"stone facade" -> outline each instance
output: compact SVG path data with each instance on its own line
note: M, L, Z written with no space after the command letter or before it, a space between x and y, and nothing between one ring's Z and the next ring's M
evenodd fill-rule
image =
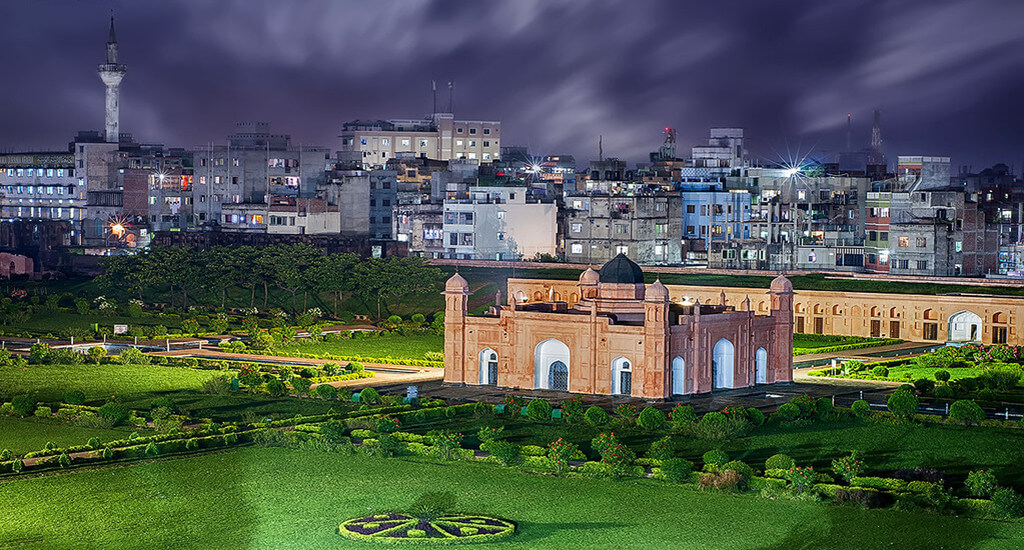
M889 337L930 343L971 342L986 344L1004 343L1024 346L1024 334L1016 328L1018 320L1024 318L1024 297L962 294L928 295L799 290L793 301L794 332L869 337ZM672 302L698 301L719 303L723 294L726 305L739 305L749 298L751 310L758 314L768 314L771 310L771 302L761 288L727 288L700 286L666 285ZM508 279L508 293L523 303L538 302L550 295L556 300L565 300L570 308L581 299L577 285L572 281Z
M761 383L791 382L792 378L792 287L785 277L776 278L767 297L771 312L765 315L754 313L746 300L739 308L727 305L704 305L698 302L679 304L669 302L669 291L660 281L646 287L637 265L621 254L606 264L599 274L588 268L577 282L532 301L516 290L519 280L510 280L509 305L494 308L485 316L467 316L469 287L458 273L446 283L445 383L487 385L519 389L546 389L593 394L627 395L648 399L666 399L676 395L706 393L716 389L749 387ZM561 299L572 292L577 299L572 305Z

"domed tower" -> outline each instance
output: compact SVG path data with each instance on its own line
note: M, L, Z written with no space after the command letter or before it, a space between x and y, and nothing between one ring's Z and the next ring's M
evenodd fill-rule
M107 143L119 143L119 86L127 70L126 66L118 62L118 45L114 25L114 19L112 15L111 18L108 41L106 45L106 63L98 65L98 74L106 87L105 100L105 137Z
M608 299L644 300L645 287L642 269L624 254L620 253L601 268L599 273L598 292L598 297Z
M768 373L768 383L792 381L793 345L793 307L794 293L792 284L787 277L781 274L771 282L769 293L771 298L771 315L775 322L775 327L772 348L772 356L767 363L772 366Z
M599 280L599 274L591 268L589 266L581 275L579 278L580 296L583 299L590 299L596 297Z
M466 383L465 364L465 328L468 305L469 287L468 283L460 274L456 273L445 283L445 316L444 361L445 365L444 382L461 383Z
M659 279L646 290L646 295L643 303L644 311L644 359L642 368L643 384L644 395L653 396L668 397L670 393L669 344L670 327L669 322L669 291Z

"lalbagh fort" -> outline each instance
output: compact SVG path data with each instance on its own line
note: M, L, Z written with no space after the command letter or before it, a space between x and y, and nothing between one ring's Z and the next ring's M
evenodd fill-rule
M766 313L753 312L749 297L737 307L725 303L724 293L720 304L703 304L698 300L671 303L668 289L659 281L645 285L641 268L621 253L596 271L589 268L580 275L576 292L564 294L572 303L549 291L546 301L542 293L510 292L507 306L492 307L486 316L468 316L469 283L457 273L447 281L445 289L445 382L522 389L546 389L578 393L633 396L648 399L665 399L675 395L706 393L713 390L792 381L793 311L794 288L783 275L771 282Z

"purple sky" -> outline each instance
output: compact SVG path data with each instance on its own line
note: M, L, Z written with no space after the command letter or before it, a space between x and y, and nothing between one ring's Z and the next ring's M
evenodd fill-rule
M976 170L1000 161L1020 169L1024 159L1024 31L1024 1L748 1L422 0L395 1L163 0L98 1L3 0L0 51L4 51L3 116L0 149L62 149L78 129L102 129L103 89L95 70L103 58L110 7L115 9L122 61L129 69L122 86L121 128L140 140L187 147L224 140L236 121L263 120L302 143L337 147L341 122L357 118L417 118L431 110L430 82L438 81L440 106L447 106L447 81L456 81L455 111L458 118L503 120L503 145L528 145L534 154L570 153L582 161L596 157L598 135L603 135L605 153L639 162L660 145L664 126L677 127L682 151L704 138L710 126L744 126L752 155L771 160L813 150L823 157L844 147L846 112L854 115L854 145L867 146L873 108L882 109L884 150L891 158L899 154L949 155L955 165L970 164Z

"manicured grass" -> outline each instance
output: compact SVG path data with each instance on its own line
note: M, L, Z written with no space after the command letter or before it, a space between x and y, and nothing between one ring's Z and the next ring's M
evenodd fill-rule
M808 549L927 548L994 550L1017 548L1024 533L1024 524L971 520L947 516L823 505L814 503L710 493L648 480L617 482L530 475L479 463L438 464L274 449L247 448L237 452L20 480L0 482L0 513L19 520L0 522L0 543L27 549L79 548L87 540L90 547L205 548L361 548L373 546L344 540L334 533L341 520L407 506L423 492L442 490L456 493L460 510L508 518L518 523L518 534L504 542L476 545L472 548L623 548L747 550L804 548Z
M800 333L794 333L793 346L795 348L807 349L855 344L867 342L868 338L849 336L843 336L823 335Z
M417 334L408 336L368 337L341 340L333 342L298 342L282 347L280 351L316 354L323 354L341 356L385 357L419 359L425 359L425 353L432 351L442 352L444 345L444 336L429 334Z
M903 377L906 373L910 374L908 382L921 378L925 378L935 381L934 375L936 371L943 370L947 371L952 379L970 378L979 376L988 369L976 368L939 368L907 367L897 366L895 367L889 367L889 377Z
M126 437L132 430L128 428L106 429L79 427L50 420L41 420L33 418L0 417L0 449L6 448L17 454L43 449L47 442L53 442L59 447L85 444L91 437L98 437L102 442Z
M125 400L153 395L162 392L185 390L200 390L202 381L223 374L219 371L148 365L110 365L33 365L18 369L10 367L0 369L0 398L8 400L15 395L31 391L36 392L40 401L58 401L65 392L79 389L85 393L87 401L103 400L113 395Z

